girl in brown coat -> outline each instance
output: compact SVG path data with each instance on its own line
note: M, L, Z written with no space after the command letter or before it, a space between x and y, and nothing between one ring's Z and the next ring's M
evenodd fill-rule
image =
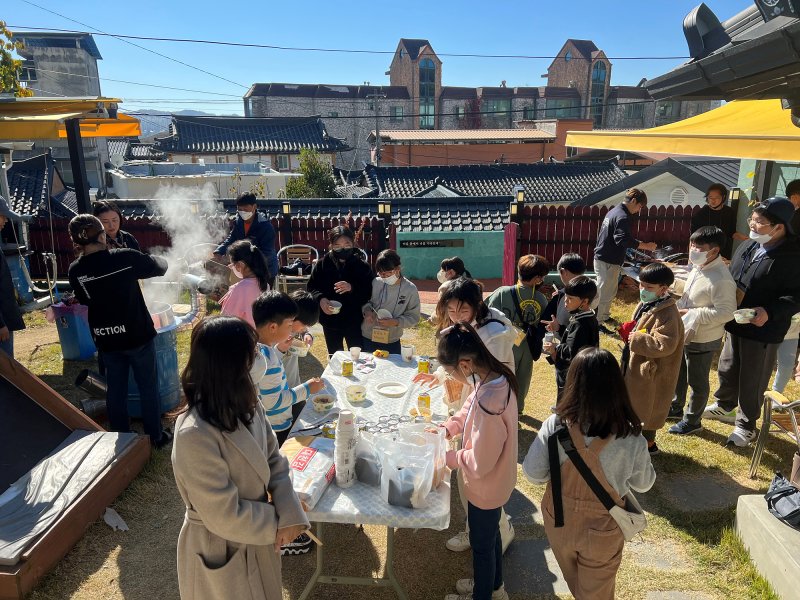
M177 554L179 591L183 600L280 600L282 596L280 565L280 546L293 540L310 526L290 481L288 462L279 452L276 438L261 408L249 373L259 355L256 351L256 332L238 317L221 316L205 319L193 330L189 360L181 378L186 400L185 410L177 419L172 459L177 486L186 507L186 516L179 536ZM263 363L259 365L261 374L265 367Z
M640 303L635 310L632 321L625 324L619 330L626 344L623 353L623 368L625 372L625 380L633 409L643 424L642 433L648 443L648 449L652 455L659 452L655 441L656 431L664 425L674 393L683 354L684 327L674 299L669 296L668 288L674 281L674 273L664 263L652 263L642 269L639 276L640 286Z

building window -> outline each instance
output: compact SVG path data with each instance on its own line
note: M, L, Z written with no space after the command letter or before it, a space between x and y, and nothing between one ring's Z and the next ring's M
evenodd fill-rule
M20 68L19 73L19 82L37 82L37 76L34 61L32 60L24 60Z
M527 106L523 108L523 120L534 120L535 118L535 108L532 106Z
M580 101L574 98L551 98L546 100L545 118L559 118L563 119L576 118L580 118L581 109L579 105Z
M335 111L327 113L329 114L327 115L332 118L338 118L338 112Z
M656 120L657 124L669 123L678 119L680 115L680 101L668 101L657 104L656 111Z
M483 105L482 109L484 120L483 122L486 128L507 128L511 126L511 99L485 99Z
M605 87L607 70L606 65L602 62L598 62L593 65L591 81L591 114L593 121L593 125L596 129L601 127L603 118L603 107L605 99Z
M427 58L420 61L419 70L419 97L420 129L434 129L435 125L435 84L436 78L435 65L431 59Z
M465 117L465 112L464 107L460 106L456 106L454 112L455 114L455 118L460 121L464 119Z
M572 59L572 55L571 51L567 51L564 57L565 61L568 62Z
M390 106L390 121L394 122L398 122L403 120L404 115L403 106Z
M643 119L643 114L644 104L641 102L633 102L624 104L624 112L623 114L625 119Z
M675 187L670 194L670 201L675 204L684 204L688 197L688 193L686 189L682 187Z
M277 155L277 166L279 171L284 170L289 170L289 155Z
M224 164L228 162L227 157L225 156L216 156L216 163L219 164Z

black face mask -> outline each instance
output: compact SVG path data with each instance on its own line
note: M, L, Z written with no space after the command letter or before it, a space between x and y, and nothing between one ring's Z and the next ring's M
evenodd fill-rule
M354 249L352 248L338 248L333 250L333 253L336 258L340 260L345 260L349 258L353 255Z

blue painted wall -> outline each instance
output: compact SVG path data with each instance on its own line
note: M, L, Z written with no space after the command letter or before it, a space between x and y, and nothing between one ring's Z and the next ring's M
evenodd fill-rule
M459 255L474 278L498 278L502 276L502 267L504 231L480 232L400 232L396 233L397 251L401 257L404 276L411 279L435 279L442 259ZM463 239L464 247L420 248L402 248L402 242L406 240L435 240L438 239Z

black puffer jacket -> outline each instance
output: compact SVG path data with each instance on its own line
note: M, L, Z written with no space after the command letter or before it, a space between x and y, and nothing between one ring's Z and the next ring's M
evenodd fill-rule
M750 324L739 324L732 320L725 325L727 331L743 338L766 343L781 343L790 325L791 316L800 311L800 244L797 237L791 235L778 246L769 250L763 256L755 257L759 244L753 241L744 242L736 249L731 263L730 270L739 290L745 291L739 308L764 307L768 314L768 320L761 328Z
M324 297L329 300L341 302L343 306L339 314L329 316L320 310L320 323L325 327L337 330L360 329L363 318L362 313L362 307L370 300L374 275L371 266L359 257L359 251L343 263L340 262L328 253L314 265L307 288L317 301ZM344 294L339 294L334 291L334 284L340 281L345 281L351 284L353 290Z
M19 307L16 300L14 288L10 270L4 256L0 252L0 328L7 327L11 331L17 331L25 328Z

